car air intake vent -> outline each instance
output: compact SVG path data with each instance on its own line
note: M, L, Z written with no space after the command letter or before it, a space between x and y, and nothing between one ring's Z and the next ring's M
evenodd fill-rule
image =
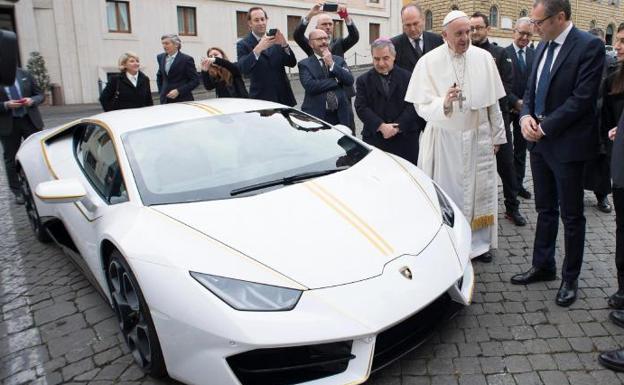
M228 364L243 385L264 385L268 384L277 385L294 384L318 379L334 375L343 372L347 369L350 360L356 357L351 353L352 341L281 348L259 349L243 353L227 358Z
M377 336L375 346L375 351L373 360L372 371L376 371L388 365L416 348L422 344L430 337L432 333L441 323L453 317L463 306L451 300L450 296L445 293L420 311L396 325L384 331Z

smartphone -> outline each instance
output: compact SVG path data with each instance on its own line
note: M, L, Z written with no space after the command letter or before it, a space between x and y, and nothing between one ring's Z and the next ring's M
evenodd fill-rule
M275 36L278 30L275 28L271 28L273 29L269 29L269 31L265 34L268 36Z
M322 9L325 12L337 12L338 10L338 4L336 3L324 3Z
M17 103L21 104L25 104L27 102L27 98L22 98L18 100L17 99Z

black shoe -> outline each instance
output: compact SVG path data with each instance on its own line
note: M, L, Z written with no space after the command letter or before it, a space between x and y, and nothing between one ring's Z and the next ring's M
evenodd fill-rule
M614 309L624 309L624 290L619 290L608 298L608 306Z
M598 359L599 363L609 369L616 371L624 371L624 350L614 350L612 351L604 352L599 355Z
M531 197L532 196L530 192L523 187L521 187L518 193L518 197L519 196L525 199L530 199Z
M604 213L610 213L612 210L611 206L607 197L608 196L603 196L605 197L598 198L597 207L598 210Z
M15 195L15 203L18 205L23 205L25 204L25 200L23 195L20 193L19 193Z
M556 297L556 301L557 305L564 307L568 307L576 301L577 297L578 281L574 280L572 281L562 281L562 283Z
M527 223L526 219L522 216L518 210L516 210L512 212L506 212L504 217L510 220L517 226L525 226Z
M555 271L551 271L537 268L532 266L529 270L523 273L517 274L511 277L511 283L517 285L524 285L536 282L545 281L552 281L556 279L556 275Z
M493 255L491 251L489 251L487 252L482 254L474 258L473 259L473 260L485 263L489 263L492 262L493 258Z
M624 327L624 311L617 310L613 310L609 315L610 320L616 325L622 327Z

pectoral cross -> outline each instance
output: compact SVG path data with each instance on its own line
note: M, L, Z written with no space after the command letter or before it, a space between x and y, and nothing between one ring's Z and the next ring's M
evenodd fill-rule
M458 91L458 107L460 112L462 112L464 111L463 107L463 103L466 99L465 95L464 97L462 91L460 91L462 90Z

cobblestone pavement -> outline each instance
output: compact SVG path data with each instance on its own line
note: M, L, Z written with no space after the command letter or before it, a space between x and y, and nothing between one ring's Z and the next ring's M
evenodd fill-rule
M554 299L559 282L539 283L525 287L510 285L510 275L529 267L536 218L532 201L522 201L522 211L530 222L525 228L514 227L499 214L499 250L493 264L476 264L477 282L473 304L448 323L425 344L393 365L372 376L368 383L376 385L457 384L517 385L526 384L586 384L607 385L624 383L624 376L602 368L597 362L597 352L624 346L624 331L609 322L605 298L615 290L614 249L614 215L598 213L593 196L586 194L587 240L578 301L568 309L555 306ZM34 384L177 384L173 381L158 381L144 376L134 364L120 336L113 312L86 279L56 246L39 244L33 237L22 206L15 206L6 185L4 171L0 165L0 305L3 309L0 324L0 380L3 385Z

